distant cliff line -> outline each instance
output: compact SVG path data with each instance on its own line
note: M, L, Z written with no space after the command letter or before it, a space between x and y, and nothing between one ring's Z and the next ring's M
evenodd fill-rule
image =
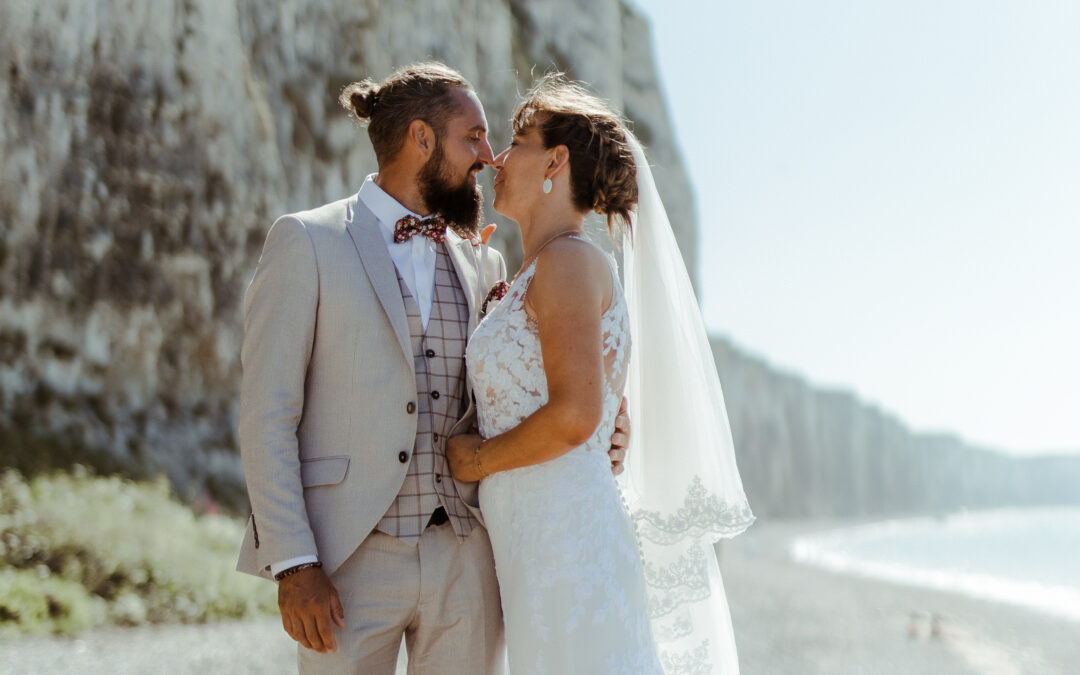
M779 372L760 359L748 356L723 337L712 337L711 344L724 389L740 471L753 510L759 516L796 517L933 514L962 509L1080 503L1080 456L1012 457L993 450L973 446L951 435L911 433L898 419L863 402L851 393L816 389L798 377Z

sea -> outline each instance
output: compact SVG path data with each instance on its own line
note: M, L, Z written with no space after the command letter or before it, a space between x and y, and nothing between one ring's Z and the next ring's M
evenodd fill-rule
M883 521L806 535L792 540L791 551L794 560L833 571L945 591L1020 606L1080 623L1080 508L1042 508L1038 509L1007 509L963 512L937 517L925 517Z

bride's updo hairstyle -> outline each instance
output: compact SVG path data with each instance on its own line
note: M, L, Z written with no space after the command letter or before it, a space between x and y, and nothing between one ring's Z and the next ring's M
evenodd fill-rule
M570 81L561 73L550 73L542 78L528 93L515 112L512 121L514 134L521 133L535 125L540 131L545 149L565 145L569 151L571 195L574 206L582 212L593 211L607 216L609 229L613 234L617 218L628 233L630 229L630 212L638 200L636 168L624 120L601 100L576 83Z
M368 127L368 132L378 163L382 165L392 160L402 146L410 123L418 118L430 125L438 137L442 135L449 119L461 109L454 95L456 89L471 90L471 85L460 73L439 62L431 61L407 66L393 73L380 83L367 79L347 85L342 91L339 100L342 106Z

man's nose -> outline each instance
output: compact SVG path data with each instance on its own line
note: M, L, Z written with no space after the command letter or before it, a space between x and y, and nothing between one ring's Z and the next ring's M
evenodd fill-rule
M489 142L485 139L482 144L479 157L479 161L486 166L494 164L495 160L494 154Z

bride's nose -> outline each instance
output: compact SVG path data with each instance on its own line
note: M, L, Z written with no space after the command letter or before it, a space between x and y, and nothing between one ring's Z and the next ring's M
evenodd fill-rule
M509 151L509 148L507 148L494 158L492 165L496 170L501 170L506 156Z

